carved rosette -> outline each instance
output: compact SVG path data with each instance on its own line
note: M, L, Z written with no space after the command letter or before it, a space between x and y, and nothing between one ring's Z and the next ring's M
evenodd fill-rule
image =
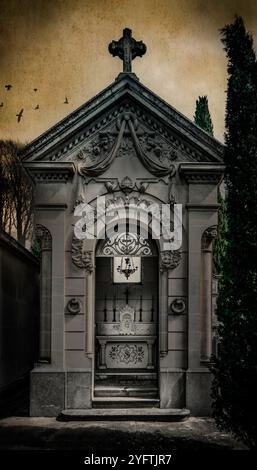
M170 270L176 268L179 264L181 260L182 256L180 250L170 251L171 250L168 250L161 252L160 268L160 272L162 273L168 270Z
M85 269L88 274L89 274L93 271L94 267L93 259L93 255L92 251L84 251L83 248L83 240L81 240L73 236L72 244L72 248L71 252L72 256L72 260L75 266L79 267L77 268Z
M43 250L51 250L52 248L52 237L50 231L44 226L40 224L37 224L35 228L34 235L35 238L40 245L40 249Z
M204 232L202 236L202 249L208 249L215 238L217 238L217 227L216 225L214 226L208 227Z

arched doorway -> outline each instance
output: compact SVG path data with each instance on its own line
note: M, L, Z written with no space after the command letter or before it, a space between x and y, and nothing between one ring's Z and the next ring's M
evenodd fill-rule
M157 376L158 360L157 356L158 346L158 252L154 240L142 238L139 234L124 232L113 236L109 239L101 240L98 244L96 252L96 305L95 324L96 322L95 355L95 375L94 398L96 406L119 406L119 403L128 406L152 406L158 404L158 385Z

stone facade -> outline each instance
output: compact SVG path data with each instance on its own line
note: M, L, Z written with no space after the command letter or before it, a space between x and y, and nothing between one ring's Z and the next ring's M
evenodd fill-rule
M30 144L23 150L23 162L36 184L36 212L37 236L42 239L42 285L44 301L41 305L41 357L31 374L31 415L55 416L63 409L85 409L101 405L101 396L114 407L115 403L97 383L101 379L113 396L129 399L135 388L140 398L144 387L151 393L155 386L155 405L164 408L188 408L193 415L207 415L210 411L210 376L208 365L211 352L212 309L211 300L212 269L211 262L211 248L217 222L217 189L222 177L223 146L141 84L133 73L123 72L109 87ZM169 204L172 214L174 203L183 204L183 228L182 247L176 251L166 251L162 239L156 241L156 263L151 271L153 277L140 284L152 286L149 290L130 289L130 298L125 298L122 290L117 289L117 298L108 298L113 287L111 282L106 284L107 293L101 297L104 287L99 277L99 245L95 239L79 240L74 236L74 225L78 219L74 215L74 208L83 201L95 207L97 195L105 195L108 205L125 203L129 207L147 207L151 204ZM136 322L153 323L148 337L120 339L110 354L104 376L97 361L101 343L107 339L95 331L95 323L99 329L97 311L101 311L103 322L113 324L113 314L118 315L120 307L131 306L137 319L126 317L128 328L138 328ZM145 358L143 364L134 375L133 383L129 381L129 368L116 367L116 372L112 376L114 360L136 354ZM150 337L153 341L153 371L147 369ZM114 341L113 336L108 333L107 342ZM155 288L154 300L150 294ZM104 344L105 351L112 347Z

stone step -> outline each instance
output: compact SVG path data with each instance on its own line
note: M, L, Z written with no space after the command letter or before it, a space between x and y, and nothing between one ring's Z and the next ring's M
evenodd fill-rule
M97 397L134 397L157 398L158 390L157 386L148 387L144 386L143 387L135 386L106 386L96 385L94 391L94 396Z
M102 409L109 408L138 408L159 407L159 399L155 398L128 397L108 397L97 397L93 398L92 403L93 408L104 408Z
M67 421L127 421L131 420L136 421L164 421L168 422L184 420L190 416L190 411L186 409L171 409L149 408L142 407L143 408L118 408L108 409L104 408L82 409L67 409L62 411L58 417L58 420Z
M131 387L137 387L139 386L151 388L152 387L157 387L157 381L156 374L146 373L141 374L129 373L119 374L107 373L107 374L104 373L100 374L95 374L95 386L99 386L126 387L126 386Z
M109 372L104 371L96 372L95 374L95 378L100 380L102 379L106 379L110 378L115 379L115 378L119 379L120 378L125 379L129 379L133 378L135 380L156 380L157 378L157 374L152 372L140 372L136 371L128 372L123 372L119 370L117 371L107 371Z

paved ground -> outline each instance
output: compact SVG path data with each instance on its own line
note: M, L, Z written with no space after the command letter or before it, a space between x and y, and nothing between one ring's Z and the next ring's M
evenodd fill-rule
M237 442L228 434L219 432L211 418L190 418L181 422L166 423L138 422L75 422L60 422L53 418L32 418L24 417L8 417L0 420L0 450L82 450L88 453L92 452L111 453L126 449L130 453L154 453L163 453L176 450L229 450L246 449L243 444Z

